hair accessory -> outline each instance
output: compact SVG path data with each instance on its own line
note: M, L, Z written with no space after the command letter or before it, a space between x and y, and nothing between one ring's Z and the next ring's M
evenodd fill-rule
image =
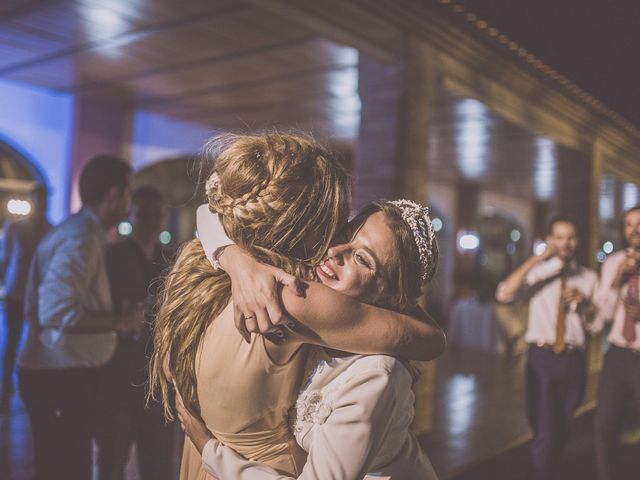
M213 196L216 201L220 200L221 196L220 191L220 178L218 173L215 171L211 173L205 184L206 194L209 199Z
M437 252L436 240L431 219L429 216L429 208L409 200L402 199L388 202L395 206L400 210L402 218L409 226L419 253L420 261L420 276L421 284L431 279L435 271L437 264L436 258Z

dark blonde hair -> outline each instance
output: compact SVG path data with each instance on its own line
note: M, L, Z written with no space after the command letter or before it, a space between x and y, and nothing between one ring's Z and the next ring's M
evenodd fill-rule
M371 303L383 307L390 308L405 312L416 305L422 291L423 283L420 279L421 266L419 252L412 232L407 222L403 219L401 211L398 207L387 201L379 201L370 203L361 209L350 222L352 229L357 229L366 221L368 217L378 212L383 214L387 225L393 234L394 242L393 255L382 270L382 275L378 281L377 290ZM437 268L438 256L438 250L437 243L433 242L433 258L436 265L430 270L431 276L425 280L424 284L430 281Z
M267 134L258 136L225 135L209 142L206 147L207 155L215 160L215 171L219 178L217 185L208 195L210 211L218 214L228 236L237 244L260 260L307 279L312 279L314 265L320 261L337 229L346 223L350 204L350 189L346 171L334 157L311 139L299 135ZM172 418L169 384L163 374L163 361L167 358L174 380L187 408L198 415L200 410L197 396L195 362L198 347L210 323L228 304L231 294L231 280L223 270L214 270L206 256L199 240L192 240L183 247L174 266L164 281L158 313L154 329L154 348L150 368L150 398L161 396L167 418Z

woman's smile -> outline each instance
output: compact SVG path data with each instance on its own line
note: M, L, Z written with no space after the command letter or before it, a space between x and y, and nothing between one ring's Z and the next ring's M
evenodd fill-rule
M326 277L333 280L340 280L334 270L330 267L328 263L330 259L328 258L322 261L316 268L316 272L317 272L319 276Z

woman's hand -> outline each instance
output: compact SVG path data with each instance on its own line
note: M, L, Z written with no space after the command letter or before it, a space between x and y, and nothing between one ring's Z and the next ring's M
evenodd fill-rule
M201 455L204 447L209 440L215 436L207 429L204 423L189 413L184 405L180 395L176 390L176 407L180 423L183 430L190 439Z
M278 268L260 263L254 258L235 245L230 245L219 255L218 260L223 268L229 275L232 281L232 295L234 306L234 319L236 327L246 340L250 343L250 333L273 334L282 335L281 325L285 320L278 291L279 285L283 285L296 295L303 298L304 294L302 282L295 277Z

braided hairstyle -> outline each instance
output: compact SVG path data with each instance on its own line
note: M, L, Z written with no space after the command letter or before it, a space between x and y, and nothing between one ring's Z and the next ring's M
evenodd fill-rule
M346 171L330 153L308 138L299 135L267 134L256 136L223 135L208 142L205 147L206 156L215 160L215 170L207 183L207 193L210 211L218 214L228 236L237 244L260 260L307 279L312 279L313 268L321 259L337 229L346 223L350 205L350 189ZM195 366L198 347L210 323L227 305L231 296L231 280L223 270L213 270L199 240L195 239L184 245L172 269L165 279L154 329L154 351L151 358L149 399L161 397L167 418L172 419L169 384L163 373L163 360L168 359L169 367L186 406L190 411L199 414Z

